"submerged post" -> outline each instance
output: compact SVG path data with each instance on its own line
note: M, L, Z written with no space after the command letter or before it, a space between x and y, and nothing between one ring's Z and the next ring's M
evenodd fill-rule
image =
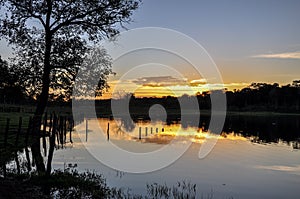
M88 140L88 120L86 118L86 143Z
M139 140L141 140L141 129L143 128L139 127Z
M71 119L69 119L69 132L70 130L69 134L70 138L70 143L73 143L72 138L72 133L73 125L74 121Z
M64 143L68 142L66 141L67 139L67 118L65 115L64 119L63 128L64 126L63 132L64 130Z
M60 142L63 149L64 141L64 131L63 133L64 129L63 127L64 121L64 117L62 116L60 116L59 129L60 135L59 133Z
M10 118L7 118L6 126L5 130L4 141L4 148L6 151L7 143L8 135L10 120Z
M22 117L19 117L19 124L17 133L15 143L16 150L17 149L19 141L20 133L21 133L22 123Z
M31 163L29 155L28 145L29 135L31 133L32 127L32 117L30 117L29 120L28 128L27 129L25 139L25 152L27 163L26 165L27 167L28 172L32 171L31 170Z
M43 130L43 136L42 140L43 144L44 156L46 157L47 156L47 152L46 139L46 134L47 120L48 119L47 116L47 112L46 112L44 117Z
M109 129L110 125L108 121L107 134L107 139L109 142Z
M57 132L58 119L55 114L54 112L53 115L53 123L52 121L53 126L52 131L49 131L49 149L48 160L46 170L46 175L49 176L50 176L51 172L51 167L53 156L55 144L56 130Z
M20 167L20 163L18 157L18 147L19 139L21 131L22 125L22 117L19 117L19 124L17 133L15 143L15 160L17 168L17 173L20 174L21 172Z
M10 120L11 119L7 118L6 128L5 128L4 143L4 154L6 154L7 141L8 137L9 126ZM2 166L3 172L3 177L6 178L6 162L4 161Z

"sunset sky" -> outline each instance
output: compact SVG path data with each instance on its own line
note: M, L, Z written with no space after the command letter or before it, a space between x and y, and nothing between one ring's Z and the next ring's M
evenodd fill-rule
M280 1L276 0L230 1L191 1L167 0L161 1L157 0L143 1L141 6L133 15L134 22L127 26L130 29L148 26L169 28L184 33L199 42L207 51L213 59L221 73L225 87L231 90L235 88L241 88L246 86L253 82L263 82L285 84L291 83L293 79L300 79L300 1L294 0ZM190 75L183 74L184 78L177 80L181 83L173 84L169 82L174 82L172 74L162 73L171 85L163 86L167 83L161 78L141 75L140 80L144 78L145 83L157 84L150 86L146 84L140 85L138 92L143 94L148 93L149 96L157 94L159 96L168 93L168 89L174 90L179 94L196 92L217 86L202 83L197 86L190 87L192 81L198 81L199 78L194 78ZM118 78L124 74L121 71L112 82L113 86ZM186 80L186 85L181 81ZM157 85L164 85L160 87Z
M138 10L134 12L132 17L134 21L126 26L129 29L145 27L160 27L173 29L183 33L194 39L204 47L210 55L219 69L224 82L224 87L231 89L244 87L253 82L267 82L271 83L276 82L280 84L287 84L296 79L300 79L300 1L296 0L262 0L240 1L229 0L227 1L190 1L168 0L161 1L157 0L144 0ZM210 88L215 88L218 86L206 84L206 80L199 77L193 77L191 71L178 76L163 70L159 74L153 75L145 73L135 77L127 84L123 82L116 94L116 95L128 92L126 89L135 84L138 88L139 93L146 96L154 96L169 95L171 90L179 95L185 93L190 94ZM0 41L0 55L6 59L10 54L4 41ZM127 70L116 70L117 75L109 80L113 88L120 78Z

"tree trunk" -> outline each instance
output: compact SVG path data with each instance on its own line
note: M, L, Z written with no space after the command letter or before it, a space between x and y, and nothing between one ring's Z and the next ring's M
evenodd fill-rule
M50 69L51 71L50 64L51 42L51 35L49 30L48 34L46 30L45 45L44 64L42 82L43 83L42 87L42 91L38 99L38 102L36 110L33 119L33 136L34 140L32 145L31 147L33 156L36 164L37 170L39 174L44 174L46 170L45 169L44 159L43 158L41 154L40 141L40 128L43 114L47 105L48 99L49 90L50 82Z

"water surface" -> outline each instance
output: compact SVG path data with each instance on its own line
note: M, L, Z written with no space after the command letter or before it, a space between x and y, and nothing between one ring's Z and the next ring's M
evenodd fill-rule
M218 138L218 142L210 153L203 159L198 158L199 149L204 142L216 136L207 129L209 121L207 118L201 118L201 122L193 123L192 118L188 124L182 124L176 120L165 122L157 121L153 122L142 120L133 122L129 119L120 118L115 120L111 120L104 118L88 121L88 137L87 142L97 143L97 136L100 132L107 139L107 130L109 122L109 141L122 149L136 153L145 153L157 150L168 144L175 138L181 142L192 141L190 148L185 152L183 156L169 166L158 171L142 174L127 173L109 168L98 161L87 151L79 138L78 134L75 134L73 139L74 143L63 150L56 150L53 162L55 168L62 168L69 163L78 163L78 170L96 170L104 175L111 186L131 188L133 193L146 194L146 183L157 183L173 185L178 181L186 180L196 184L198 198L212 193L214 198L299 198L300 192L300 179L299 118L292 116L232 116L227 118L223 131ZM85 133L85 122L76 127L78 132ZM103 128L103 132L95 130L96 124Z

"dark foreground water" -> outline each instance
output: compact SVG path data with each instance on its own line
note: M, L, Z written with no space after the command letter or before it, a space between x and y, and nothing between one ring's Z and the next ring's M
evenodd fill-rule
M193 123L193 119L183 125L178 121L168 121L167 124L159 121L153 122L140 120L135 123L130 120L122 119L111 120L102 118L88 121L88 137L86 137L86 126L85 122L76 127L77 134L73 138L74 143L67 145L66 149L56 151L54 157L53 164L55 168L63 168L69 163L77 164L79 170L94 170L102 173L107 179L109 185L119 187L131 188L133 193L146 194L146 184L155 183L174 185L178 181L186 180L196 184L197 188L197 198L205 197L211 195L215 198L273 198L300 198L300 152L299 147L300 139L300 119L296 116L269 116L267 117L255 115L251 116L232 116L227 118L221 137L208 132L208 118L203 118L199 121ZM107 146L100 143L109 142L122 149L135 153L152 153L171 143L175 138L184 144L188 142L192 143L188 150L177 160L172 164L155 172L136 174L116 170L106 166L96 159L94 155L88 152L86 146L109 153ZM219 140L207 157L198 159L199 150L202 145L210 139L217 139ZM107 139L107 132L109 122L109 140L100 140L99 135Z

